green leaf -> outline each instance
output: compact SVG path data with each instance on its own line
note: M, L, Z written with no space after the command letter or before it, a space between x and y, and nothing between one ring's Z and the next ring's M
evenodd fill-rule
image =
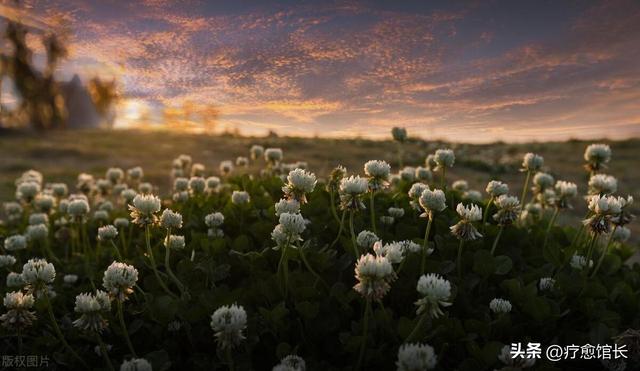
M496 267L495 274L502 275L504 275L510 272L513 266L513 263L510 257L504 255L500 255L500 256L495 257L495 261Z

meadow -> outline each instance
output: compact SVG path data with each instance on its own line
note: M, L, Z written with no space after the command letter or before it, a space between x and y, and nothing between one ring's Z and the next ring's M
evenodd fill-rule
M0 137L0 199L4 204L0 228L3 305L0 347L8 355L47 355L50 368L108 370L367 370L532 370L638 369L640 362L640 264L634 263L637 245L637 207L631 196L638 196L640 178L637 169L640 140L619 141L588 147L592 142L578 142L474 145L410 139L398 128L388 140L211 136L149 131L60 131L43 134L8 133ZM510 344L532 341L544 345L599 344L625 348L627 359L554 361L511 357Z

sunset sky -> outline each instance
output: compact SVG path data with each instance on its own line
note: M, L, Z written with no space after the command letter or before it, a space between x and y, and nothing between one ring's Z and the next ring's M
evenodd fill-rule
M26 1L18 10L12 1L0 0L0 16L20 20L37 30L67 28L70 56L60 69L60 75L69 79L75 72L86 79L95 74L116 78L124 98L119 109L118 126L132 126L144 119L162 125L162 112L168 109L180 110L187 105L199 113L213 107L219 111L219 128L239 128L242 133L260 135L271 129L281 134L301 135L386 137L393 126L405 126L411 135L468 142L548 140L553 139L640 136L640 1L543 1L271 1L261 0L209 1L198 0L94 1L65 0L53 1Z

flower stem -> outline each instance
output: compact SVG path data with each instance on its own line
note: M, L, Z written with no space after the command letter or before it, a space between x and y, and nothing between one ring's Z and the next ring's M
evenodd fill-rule
M225 351L225 355L229 371L234 371L235 367L234 366L233 358L231 352L231 348L227 348Z
M170 248L167 246L165 246L165 267L169 276L174 282L180 291L182 296L184 297L186 293L185 291L185 287L182 283L175 275L172 270L170 263ZM167 236L167 240L168 240L170 236L170 232L168 230Z
M369 317L369 313L371 309L371 305L370 300L366 299L365 310L363 317L363 338L361 344L356 370L361 370L363 360L366 347L368 332Z
M607 254L612 242L612 238L618 226L616 225L612 231L611 232L607 240L607 242L603 251L593 272L591 277L595 277L604 259L604 258Z
M550 220L546 230L545 237L543 245L543 249L545 248L547 244L550 231L552 228L554 224L559 212L559 208L556 206L553 214Z
M117 246L113 240L111 240L111 243L115 251L117 257L119 261L123 261L123 258Z
M346 210L342 212L342 214L341 219L339 223L339 230L337 235L335 239L332 243L330 247L332 247L338 242L340 237L342 234L344 228L344 222L346 215Z
M288 244L289 246L289 242L287 239L287 243L281 247L281 256L278 265L277 269L277 273L281 278L281 286L283 293L284 298L286 299L288 290L287 284L288 278L288 272L286 271L288 267L286 263L287 256L286 255L287 251L286 251Z
M426 266L426 261L428 246L428 240L430 231L432 226L433 218L433 213L430 211L428 215L429 218L425 233L425 234L422 251L421 272L421 274L424 274Z
M130 352L131 352L134 357L138 357L135 351L129 336L126 324L125 324L123 312L123 304L122 300L116 300L117 302L118 319L126 342Z
M489 212L490 207L492 206L494 201L494 197L492 195L488 202L484 211L484 213L482 223L483 227L486 224Z
M442 166L441 183L441 190L442 188L443 192L446 192L446 183L445 179L446 173L446 166Z
M50 301L48 292L46 291L48 290L45 286L43 297L44 295L45 302L50 320L57 336L62 343L65 348L82 364L84 368L89 369L87 365L83 360L73 349L68 343L64 337L58 325L54 315Z
M166 293L175 298L175 294L171 291L169 289L166 285L162 279L159 274L154 256L151 248L150 239L150 230L148 224L145 227L145 235L147 252L149 256L154 274L159 284Z
M419 319L418 323L415 326L412 331L409 335L405 340L404 343L408 343L413 341L418 332L422 326L427 316L426 314L422 314Z
M499 230L494 240L491 251L491 255L493 256L504 229L504 227L502 224L499 228Z
M335 193L332 189L329 193L330 197L331 211L334 218L337 223L339 223L341 222L339 217L338 217L335 205Z
M354 229L354 216L355 212L352 210L350 211L349 224L350 230L353 248L354 250L354 256L356 260L358 259L360 255L357 244L356 237Z
M99 345L100 351L104 359L106 364L107 364L110 371L114 371L114 368L112 363L108 355L106 346L105 345L99 333L96 332L95 334Z
M373 231L373 232L377 234L377 229L376 225L375 212L374 204L375 194L375 190L371 190L370 207L371 223Z
M520 202L521 207L519 217L520 218L524 209L524 202L527 192L531 174L531 170L527 170L527 173L523 187Z
M457 255L457 268L458 276L461 281L462 278L462 252L464 244L464 239L460 239Z
M313 269L308 261L304 252L304 248L298 246L298 250L303 261L303 262L307 268L312 274L315 278L323 284L323 286L329 290L329 286L327 284L314 269Z

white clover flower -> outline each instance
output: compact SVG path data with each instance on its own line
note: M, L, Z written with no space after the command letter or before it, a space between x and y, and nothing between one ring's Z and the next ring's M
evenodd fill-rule
M560 180L556 182L555 187L556 195L558 196L556 199L556 205L560 208L571 208L569 201L577 196L577 185L574 183Z
M399 174L391 174L390 179L390 184L396 186L398 186L401 180L401 178Z
M81 220L89 213L90 209L89 205L86 199L80 198L70 199L67 208L67 212L71 217L77 221Z
M24 283L29 286L29 291L33 293L37 296L41 294L43 289L47 289L46 286L54 281L56 274L55 269L53 264L49 263L44 259L31 259L26 263L24 264L21 276Z
M117 184L121 182L124 178L124 172L122 169L118 168L110 168L106 171L105 178L113 184Z
M136 182L141 180L144 176L144 172L142 168L143 167L138 166L134 167L127 170L127 175L130 180L136 181Z
M82 173L78 175L77 179L76 188L85 194L89 194L94 188L95 184L95 180L93 176L90 174Z
M29 310L33 308L35 301L33 294L25 294L19 291L14 292L6 292L3 303L7 309L7 313L5 313L0 316L0 320L5 328L19 331L31 325L36 319L35 313Z
M221 183L221 179L215 176L211 176L206 179L206 186L209 191L214 191L218 189Z
M74 311L80 314L79 318L73 322L74 327L78 328L85 331L100 333L107 327L107 322L102 316L102 314L110 312L111 308L111 303L109 295L105 292L98 289L95 294L87 293L82 293L76 296Z
M164 244L165 248L167 248L171 250L180 250L184 249L185 245L185 240L184 236L176 235L169 235L166 239L165 237Z
M416 169L414 167L406 166L404 168L400 170L399 175L402 180L409 183L414 182L416 177L415 174Z
M204 192L206 188L206 182L204 178L198 176L194 176L189 179L189 181L188 186L191 192L191 193L196 195L204 193Z
M205 166L202 164L198 163L194 163L191 167L191 171L190 176L193 177L203 177L205 173Z
M246 167L249 165L249 161L247 157L246 157L241 156L237 157L235 162L236 164L236 166L242 167Z
M611 159L611 149L609 145L603 144L590 144L586 149L584 154L584 158L587 163L587 169L591 171L597 171L604 167Z
M126 189L122 191L120 196L124 201L127 204L133 203L132 202L137 195L137 193L135 190L131 189Z
M435 153L434 158L436 165L435 171L439 171L446 167L452 167L455 162L455 156L453 150L449 149L438 149Z
M102 210L108 212L112 212L114 207L113 208L113 204L109 201L103 201L99 206L99 210Z
M613 232L612 240L620 242L625 242L629 239L631 235L631 231L629 228L622 226L618 226Z
M421 252L422 250L422 246L410 240L402 240L404 241L396 242L401 245L404 251L408 251L414 253ZM430 255L433 251L432 247L427 250L427 255Z
M306 363L303 358L296 355L289 355L281 359L280 363L274 367L272 371L306 371Z
M629 210L634 201L634 198L628 194L627 198L621 197L617 197L617 202L620 206L620 210L617 214L612 216L612 223L620 227L630 223L635 217Z
M398 142L402 143L402 142L406 141L407 137L407 132L406 128L400 127L393 127L391 131L393 139Z
M7 237L4 241L4 247L6 251L14 251L26 249L27 245L27 238L23 235L14 235Z
M359 247L366 250L372 247L375 242L379 241L379 239L377 235L373 232L366 230L362 230L358 235L356 239L356 242Z
M97 221L105 222L109 220L109 214L107 211L103 210L98 210L94 212L93 219Z
M403 208L399 207L389 207L388 210L389 217L390 216L394 218L401 218L404 216L405 212L405 211Z
M133 204L129 206L130 214L134 224L139 224L140 226L153 225L157 224L158 218L156 214L161 210L161 200L156 196L148 194L149 195L136 195L133 200Z
M22 200L28 203L35 198L38 193L40 192L41 188L40 184L33 181L27 181L19 184L17 188L16 195L16 199Z
M29 240L34 241L41 241L46 239L48 235L49 231L47 225L43 224L38 224L34 225L30 225L27 227L26 234Z
M153 191L153 186L150 182L139 183L138 190L139 192L144 195L148 195L152 193Z
M278 148L267 148L264 152L265 161L273 165L274 165L281 161L283 157L283 153L282 149Z
M7 216L8 221L12 223L15 222L19 222L21 219L23 213L23 209L21 205L19 203L15 202L8 202L3 205L5 213Z
M505 194L500 196L495 200L495 204L498 210L493 216L494 220L496 220L499 225L504 226L512 224L518 218L521 209L520 202L517 197L511 196Z
M587 258L581 255L576 255L574 254L571 259L570 264L571 267L578 270L582 270L586 268L591 268L593 265L593 260L588 260L587 262Z
M184 203L188 201L189 199L189 192L187 191L180 191L182 192L177 192L172 195L172 198L174 202L179 203Z
M165 209L161 215L160 220L160 224L163 228L170 229L178 229L182 228L183 219L181 214L173 211L169 209Z
M435 170L437 166L437 162L435 160L435 154L429 154L425 159L425 165L428 170L433 171Z
M398 359L396 363L397 369L399 371L423 371L433 369L436 367L437 361L437 356L433 348L427 344L410 343L401 345L398 351Z
M415 168L415 179L419 181L422 181L429 182L433 180L433 176L432 172L428 168L419 166Z
M15 184L18 185L23 182L34 182L41 185L43 182L43 174L38 171L31 169L22 174L16 181Z
M60 198L66 197L68 193L68 188L66 184L64 183L53 183L51 186L52 193L55 197Z
M500 298L493 298L489 304L491 311L497 314L502 314L511 312L512 308L510 301Z
M115 297L118 300L122 301L126 300L127 296L133 292L133 287L136 283L138 279L138 271L133 266L123 263L114 261L107 269L104 273L103 280L103 286L107 289L111 296Z
M109 180L103 179L98 179L96 182L96 187L98 191L99 191L101 195L108 195L111 190L113 186L113 185Z
M221 161L219 167L220 173L225 176L229 175L233 170L234 168L233 162L229 160L224 160L226 161Z
M78 281L78 275L72 274L67 274L63 276L63 281L64 283L69 285L74 284Z
M408 192L408 196L410 200L410 205L416 210L420 210L420 208L419 199L424 191L429 189L429 188L426 184L417 182L419 183L413 183Z
M482 219L482 209L474 204L465 207L461 202L457 206L456 210L461 219L458 223L450 227L451 233L459 239L468 241L483 237L472 224L474 221L478 221Z
M282 188L286 198L298 200L302 205L307 202L306 198L306 194L313 191L317 182L316 177L313 173L298 168L289 172L287 178L287 182Z
M326 188L327 192L334 192L338 191L340 184L341 180L346 176L346 168L340 165L339 165L332 170L329 176L329 179L327 183Z
M241 205L246 204L250 202L250 194L244 191L233 191L231 198L232 203L236 205Z
M455 180L452 185L452 189L459 192L464 192L468 190L469 188L468 182L465 180Z
M341 180L339 190L341 204L340 205L342 209L357 210L366 209L360 197L368 190L368 183L367 179L356 176L350 176Z
M556 282L554 278L548 277L544 277L540 278L538 286L541 291L545 291L552 290L554 287Z
M173 188L174 190L179 192L183 191L187 191L189 188L189 179L188 179L184 177L179 177L174 179Z
M533 180L533 184L534 184L532 188L535 193L541 193L550 188L553 187L554 181L554 177L547 173L539 172L535 174Z
M271 239L276 243L276 247L273 248L276 249L276 250L290 243L290 236L285 233L282 225L278 223L274 228L271 234Z
M419 197L418 201L420 205L423 209L425 213L420 216L428 217L432 213L439 212L443 211L446 207L446 199L445 195L443 191L438 189L431 190L426 187Z
M531 172L537 171L543 166L544 162L544 161L543 157L536 154L530 153L526 153L524 156L522 166L522 170L525 171L533 171Z
M275 214L279 217L283 213L289 213L294 214L300 212L300 204L297 200L293 199L280 199L275 205Z
M380 241L376 241L373 245L373 249L376 255L380 257L385 257L390 263L394 264L398 264L402 262L404 258L405 249L403 243L395 242L384 244Z
M46 213L50 212L53 208L55 204L55 198L52 196L48 194L39 194L39 195L35 197L34 202L35 208L40 211Z
M98 228L98 240L101 241L110 241L114 239L118 236L118 232L117 228L113 225L108 225Z
M114 226L119 229L128 228L130 224L129 220L126 218L116 218L114 221Z
M418 281L417 286L417 291L422 297L414 303L418 306L417 313L419 315L425 313L432 318L437 318L444 314L441 307L446 307L451 305L451 286L450 282L439 275L429 273L431 274L422 275Z
M474 202L481 203L483 200L482 194L480 191L474 190L468 190L462 194L462 198L469 201Z
M152 371L152 366L146 359L140 358L134 358L127 361L125 360L120 367L120 371Z
M507 184L500 181L492 180L487 185L485 190L491 197L495 198L508 193L509 192L509 188Z
M214 212L216 213L212 213L205 216L205 225L212 228L213 227L219 227L224 223L224 219L225 219L223 214L219 212Z
M618 183L616 178L612 176L604 174L597 174L590 177L588 184L588 193L591 195L606 195L611 194L616 192L618 187Z
M16 263L16 258L10 255L0 255L0 268L4 268L9 267Z
M381 300L390 289L390 282L394 281L396 276L391 263L387 258L370 254L365 254L360 257L356 263L355 270L355 276L358 282L353 288L365 298L369 300Z
M290 236L298 236L305 230L306 226L304 219L301 214L282 213L279 217L279 222L283 229L284 233Z
M621 213L622 209L622 204L621 202L622 198L617 198L613 196L606 196L594 195L589 198L588 208L593 215L582 221L584 225L589 227L590 233L598 234L609 233L612 216L615 216Z
M7 275L6 280L6 284L8 288L21 288L25 286L26 284L22 278L22 275L18 273L14 272L11 272Z
M395 222L395 218L391 216L388 216L384 215L379 217L380 223L384 225L391 225Z
M260 145L252 145L250 149L250 158L255 161L256 160L262 157L264 153L264 147Z
M371 160L366 162L364 166L364 172L368 179L369 183L369 188L374 191L382 189L388 186L388 182L390 174L391 167L387 162L378 160Z
M247 322L247 314L243 307L233 304L230 306L223 306L217 309L212 315L210 324L215 334L219 347L223 349L232 348L240 344L245 337L242 331L246 328Z
M535 358L513 357L511 353L511 349L509 345L505 345L501 350L500 354L498 355L498 359L506 365L510 367L510 369L516 370L520 370L524 368L532 367L535 363Z

